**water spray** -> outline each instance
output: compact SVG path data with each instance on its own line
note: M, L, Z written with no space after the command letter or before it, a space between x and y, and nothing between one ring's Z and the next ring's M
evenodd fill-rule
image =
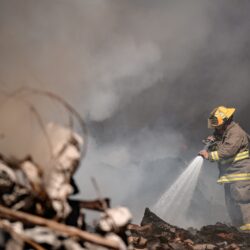
M191 162L183 172L176 180L163 194L152 209L158 215L169 222L181 226L191 226L188 223L187 212L191 203L192 198L198 181L199 176L204 160L202 156L198 154ZM216 143L214 137L209 137L202 142L206 145L202 149L206 151Z

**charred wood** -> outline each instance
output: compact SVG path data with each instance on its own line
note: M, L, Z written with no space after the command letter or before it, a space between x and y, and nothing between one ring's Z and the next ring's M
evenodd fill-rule
M200 230L188 229L186 230L172 225L166 222L153 213L147 208L146 209L140 226L138 225L131 224L127 227L130 231L129 243L132 245L133 249L147 248L148 249L174 249L179 250L183 249L198 250L224 250L229 249L233 250L240 249L245 250L250 249L250 239L249 234L238 231L236 228L220 223L213 225L204 226Z
M36 224L34 225L44 226L72 237L78 237L85 241L86 241L102 246L107 247L111 249L119 249L119 245L115 242L106 239L98 235L89 233L90 232L83 231L77 228L65 225L65 224L60 223L40 217L23 212L11 210L11 209L4 207L0 205L0 217L10 219L18 220L24 222L22 223Z

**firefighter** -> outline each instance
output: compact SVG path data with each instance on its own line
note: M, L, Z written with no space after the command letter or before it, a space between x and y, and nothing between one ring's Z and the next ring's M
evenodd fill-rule
M203 150L199 152L202 157L212 162L217 162L218 164L220 174L217 182L224 185L226 206L233 225L240 228L241 230L250 232L250 169L249 146L249 136L239 125L233 121L233 116L235 112L235 108L227 108L223 106L219 106L212 111L208 120L208 128L214 129L213 135L208 137L207 140L214 141L213 146L209 147L208 150Z

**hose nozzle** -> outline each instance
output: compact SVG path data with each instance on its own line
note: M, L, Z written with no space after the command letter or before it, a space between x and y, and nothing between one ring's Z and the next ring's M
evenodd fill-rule
M205 145L203 149L203 150L207 150L212 146L215 144L216 144L216 140L213 136L209 136L209 137L201 141L205 144Z

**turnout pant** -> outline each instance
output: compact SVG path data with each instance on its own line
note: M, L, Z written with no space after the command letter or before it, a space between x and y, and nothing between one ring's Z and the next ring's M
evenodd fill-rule
M250 181L235 181L237 182L228 183L224 184L226 206L233 225L234 226L238 227L250 224Z

